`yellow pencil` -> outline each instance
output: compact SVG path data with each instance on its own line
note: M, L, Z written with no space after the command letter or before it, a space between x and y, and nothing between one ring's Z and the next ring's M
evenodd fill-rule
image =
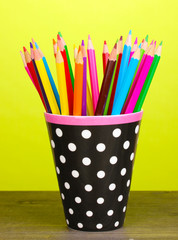
M87 112L89 116L93 116L94 114L93 108L93 104L90 91L88 81L87 82Z
M54 114L60 114L60 112L54 95L49 79L43 62L41 56L39 52L35 47L33 44L34 48L34 57L36 65L38 69L41 80L43 84L44 89L46 93L47 98L52 112Z
M64 115L69 115L68 99L67 94L66 79L65 74L64 61L60 51L58 47L58 50L56 56L56 66L57 76L58 82L59 92L61 107L61 114Z

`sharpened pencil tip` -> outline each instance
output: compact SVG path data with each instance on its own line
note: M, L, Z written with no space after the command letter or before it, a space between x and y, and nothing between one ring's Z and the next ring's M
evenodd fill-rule
M27 50L23 45L23 49L25 53Z
M62 36L61 32L58 32L59 36L62 37Z
M60 40L61 40L61 38L59 34L57 34L57 39Z
M30 41L30 48L32 48L33 50L33 45Z
M121 35L120 40L123 40L123 36L122 37Z
M32 43L35 44L35 41L32 37Z
M156 40L154 43L154 44L156 48Z
M161 43L158 45L162 46L163 42L162 40Z
M141 44L142 45L140 42L139 48L141 48Z
M88 36L88 40L91 40L90 33Z
M81 45L84 46L84 41L83 39Z
M114 48L117 49L117 43L115 43Z
M35 41L35 45L36 49L39 49L39 47L37 43Z
M137 44L137 36L134 43L135 44Z
M152 45L154 41L153 39L150 45Z
M130 36L132 33L131 29L129 32Z
M107 44L106 41L107 40L104 40L104 44Z
M146 37L145 36L145 41L148 42L148 33Z
M56 43L55 39L53 39L53 45L57 44Z

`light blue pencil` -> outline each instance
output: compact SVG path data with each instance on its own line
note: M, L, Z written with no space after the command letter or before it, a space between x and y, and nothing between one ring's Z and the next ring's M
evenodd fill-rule
M120 91L116 99L116 102L114 106L113 105L112 115L116 115L120 114L127 96L130 86L136 70L140 57L140 53L141 43L139 47L133 55L132 57L126 73L120 89Z
M35 46L38 50L42 58L42 60L44 64L48 77L50 81L51 86L54 93L54 95L56 99L57 104L60 110L61 113L60 101L59 94L54 81L48 65L48 64L44 55L36 42L35 41Z
M124 46L122 57L120 68L119 74L118 78L117 83L115 94L113 106L117 103L116 102L117 97L119 94L122 83L127 69L130 56L131 48L131 30L130 30Z

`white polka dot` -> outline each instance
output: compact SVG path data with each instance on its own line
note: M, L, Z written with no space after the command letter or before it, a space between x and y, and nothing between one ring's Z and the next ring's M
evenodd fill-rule
M69 208L69 212L72 216L74 213L74 212L72 208Z
M67 225L69 225L69 222L67 218L66 221Z
M96 225L97 230L98 229L102 229L103 225L100 223Z
M82 201L80 197L75 197L75 202L77 203L81 203L81 201Z
M61 192L61 197L64 201L65 197L63 193L62 194Z
M136 135L139 131L139 125L137 125L135 129L135 133Z
M126 186L129 187L130 185L130 180L128 180Z
M111 183L109 186L109 190L112 191L116 188L116 184L115 183Z
M66 189L70 189L70 186L68 182L65 182L64 185Z
M110 159L110 163L113 165L117 163L118 159L116 156L112 156Z
M121 134L121 130L118 128L116 128L113 132L113 136L116 138L118 138Z
M128 149L130 145L130 142L128 140L124 142L123 147L124 149Z
M79 228L83 228L83 224L82 223L78 223L77 225Z
M118 227L119 225L119 221L116 221L114 224L115 227Z
M103 171L98 171L97 173L97 177L100 178L100 179L105 177L105 172Z
M75 178L78 178L79 176L79 172L77 170L73 170L72 172L72 176Z
M90 158L86 157L82 159L82 163L86 166L88 166L92 163L91 162Z
M62 155L61 154L59 158L61 162L61 163L65 163L66 162L66 158Z
M57 174L60 174L60 170L57 166L56 169Z
M120 203L123 199L123 195L119 195L118 200Z
M124 213L126 210L126 206L124 206L123 211Z
M134 158L134 151L130 156L130 157L131 162Z
M114 212L113 210L109 210L107 213L108 216L112 216Z
M104 202L104 198L101 197L97 199L97 203L99 204L103 204Z
M99 145L98 143L96 147L97 151L102 152L106 149L106 148L105 144L101 143L99 143Z
M121 175L124 176L126 173L126 168L123 168L121 171Z
M91 137L91 132L88 130L83 130L81 134L83 138L88 139Z
M68 145L68 149L73 152L76 151L76 145L73 143L69 143Z
M51 140L51 144L52 148L55 148L55 144L53 140Z
M88 190L88 192L92 191L93 187L89 184L86 184L88 185L84 185L86 186L84 187L87 192Z
M86 215L89 217L93 216L93 212L92 211L88 211L87 210Z
M58 137L62 137L63 133L61 129L59 128L56 129L56 134Z

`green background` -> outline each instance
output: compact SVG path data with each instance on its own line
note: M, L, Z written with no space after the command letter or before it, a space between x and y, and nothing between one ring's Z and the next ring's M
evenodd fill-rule
M162 56L148 95L143 107L144 112L141 126L132 183L132 190L178 190L178 170L177 143L178 129L177 125L178 119L178 103L177 99L178 85L178 75L177 58L178 52L176 43L178 35L177 30L178 15L176 10L178 6L177 0L164 1L158 0L142 1L138 0L116 1L96 1L92 0L82 1L40 0L36 1L32 0L4 1L0 0L1 17L1 36L0 41L1 45L0 64L1 71L0 92L0 190L57 190L58 186L44 116L44 109L36 92L24 69L19 52L24 44L29 50L29 42L32 36L36 40L46 57L56 81L56 73L52 43L52 38L56 38L57 31L61 31L68 46L70 56L73 60L73 44L80 44L83 38L87 43L87 35L91 34L92 41L96 51L96 56L100 86L102 79L102 55L103 41L107 40L110 51L116 39L123 35L125 40L130 29L132 29L132 43L138 37L139 43L149 33L149 43L154 39L159 44L163 39L163 47Z

